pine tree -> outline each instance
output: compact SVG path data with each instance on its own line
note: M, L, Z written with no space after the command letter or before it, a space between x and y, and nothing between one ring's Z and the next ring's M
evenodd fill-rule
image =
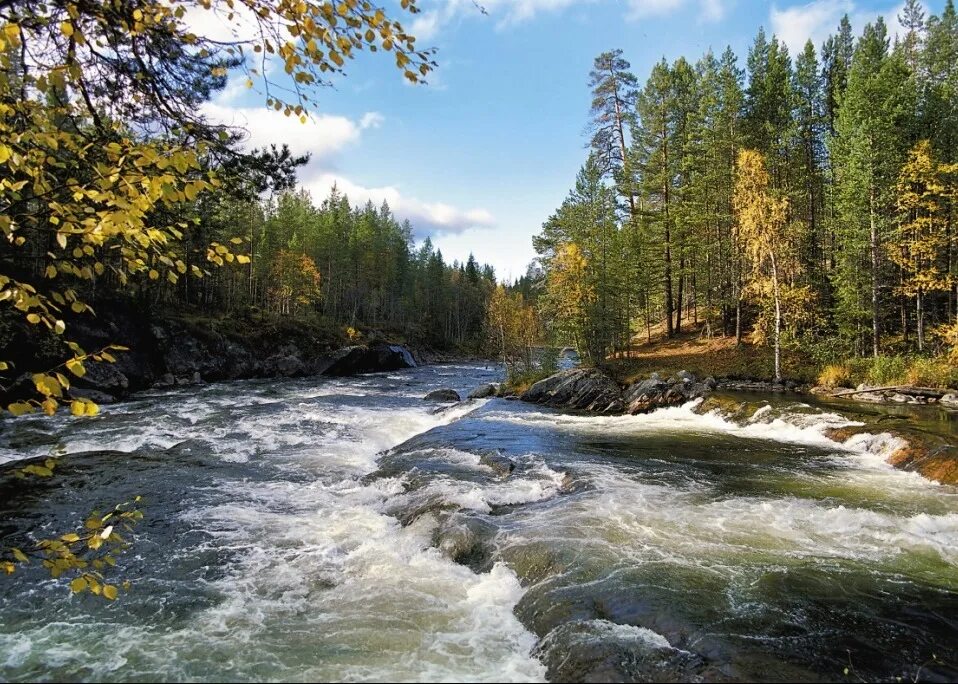
M866 324L870 329L870 352L877 357L880 352L884 272L885 264L883 245L887 238L894 207L893 188L904 155L910 109L907 100L907 68L898 60L889 55L887 31L883 20L867 26L855 52L837 122L837 135L833 138L831 147L840 213L839 238L842 242L835 279L840 327L849 338L861 341Z
M589 86L593 95L591 113L591 149L603 173L611 175L621 196L625 201L630 221L638 216L635 194L633 172L630 165L627 152L629 147L627 136L635 121L635 106L638 82L636 78L630 71L630 64L622 56L621 49L599 54L589 75Z

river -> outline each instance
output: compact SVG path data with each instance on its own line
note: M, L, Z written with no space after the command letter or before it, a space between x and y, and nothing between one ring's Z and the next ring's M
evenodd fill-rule
M851 422L835 413L791 399L770 400L748 420L696 414L692 405L641 416L596 419L493 398L440 408L421 399L429 390L450 386L464 393L499 374L479 365L442 365L358 378L234 382L149 394L107 408L95 419L23 417L0 425L0 463L54 452L68 454L51 479L0 480L0 546L64 532L91 511L142 494L146 516L118 568L133 587L112 604L91 595L69 596L69 589L30 567L0 581L0 680L383 681L706 680L958 679L958 490L892 469L883 459L895 445L889 437L861 435L840 446L822 432Z

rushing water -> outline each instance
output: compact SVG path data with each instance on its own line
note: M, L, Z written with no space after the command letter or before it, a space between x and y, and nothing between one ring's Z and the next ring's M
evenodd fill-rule
M687 406L634 417L598 418L565 414L493 398L437 410L421 396L438 386L467 391L497 374L478 366L440 366L360 378L238 382L142 396L92 420L21 418L1 426L0 462L65 450L57 477L26 484L0 480L0 546L63 532L66 522L141 493L147 515L120 566L134 586L113 604L88 595L70 596L64 586L28 569L0 582L0 680L531 680L555 679L794 680L863 679L958 679L958 491L888 467L883 459L893 440L863 435L837 446L822 431L850 422L828 411L779 400L740 424Z

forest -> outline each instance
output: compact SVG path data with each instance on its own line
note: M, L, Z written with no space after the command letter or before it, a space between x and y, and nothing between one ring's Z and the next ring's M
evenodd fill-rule
M742 68L733 50L657 63L642 84L619 49L598 55L589 79L592 97L589 153L568 196L533 240L540 259L517 285L524 298L536 304L551 336L576 346L592 363L601 363L658 334L673 339L688 329L776 348L776 376L780 350L799 350L816 364L840 375L847 359L932 357L958 345L958 18L951 0L939 16L927 16L918 0L909 0L898 19L908 32L893 39L880 17L855 37L848 16L818 50L810 40L794 58L781 41L759 29ZM931 368L941 382L954 382L954 356Z
M223 43L193 34L181 22L183 6L154 11L109 4L96 8L52 5L49 14L16 14L16 4L5 10L0 85L0 187L3 191L0 285L3 331L24 324L61 339L65 369L82 373L84 361L109 361L116 350L86 351L70 339L68 322L116 299L148 312L218 318L242 315L308 321L351 340L370 334L400 337L421 345L502 359L518 376L533 370L536 346L574 346L588 364L603 365L655 340L688 336L733 339L739 346L774 350L775 380L797 372L787 361L799 355L824 384L848 384L858 370L916 371L922 384L954 384L958 330L958 17L952 0L939 15L927 15L918 0L908 0L899 19L906 32L893 38L880 18L855 36L847 16L819 49L810 40L794 58L780 40L760 29L742 65L732 50L658 62L642 84L620 49L599 54L587 81L592 95L588 155L567 197L532 240L538 257L518 282L497 284L494 270L472 259L448 263L428 238L416 244L413 227L384 205L355 206L335 188L323 199L297 189L297 171L308 161L281 145L247 151L243 132L203 119L196 107L224 87L230 70L243 70L270 91L270 76L252 67L247 52L275 54L297 85L286 99L270 94L265 104L289 116L305 118L315 89L360 48L393 50L398 68L415 84L436 64L399 25L365 4L344 5L346 23L305 21L294 7L264 5L262 41ZM31 372L38 397L8 405L14 412L56 409L69 378L43 368L17 368L0 359L0 374ZM293 25L303 44L275 42L286 25ZM104 45L125 58L119 62L94 47Z
M297 173L310 158L292 154L284 143L249 150L246 131L209 120L198 109L226 86L231 71L265 94L265 106L305 122L320 90L344 73L344 63L362 51L391 53L404 79L417 84L435 67L432 50L418 49L398 20L367 2L339 6L249 2L242 9L189 3L54 3L40 7L17 2L0 4L0 230L0 348L0 392L29 379L37 393L4 405L16 415L40 409L50 414L67 401L78 414L96 410L92 402L70 400L69 377L85 375L87 363L110 363L124 348L83 349L71 336L74 320L105 310L136 310L158 317L183 315L214 322L241 314L262 322L301 321L330 343L395 336L427 348L477 351L483 341L486 300L496 285L493 270L470 259L448 263L427 238L416 244L412 225L395 217L387 204L355 206L335 188L327 198L314 198L297 189ZM195 31L188 12L222 12L222 22L255 22L258 36L226 42ZM253 55L270 56L292 79L292 88L255 64ZM35 356L10 346L24 327L33 330ZM400 14L418 14L416 3L403 2ZM46 366L54 355L62 364Z

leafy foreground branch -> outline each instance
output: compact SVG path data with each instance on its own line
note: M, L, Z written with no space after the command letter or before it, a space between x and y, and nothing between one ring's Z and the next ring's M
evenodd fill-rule
M135 525L144 517L140 507L141 497L137 495L133 500L121 503L105 514L93 510L80 530L63 534L57 538L41 539L35 542L32 547L24 549L13 547L0 551L0 570L8 575L14 574L18 568L37 561L48 570L52 578L71 577L69 585L74 594L88 592L111 601L118 597L119 587L109 581L105 573L117 565L117 556L130 548ZM25 474L51 475L57 459L49 458L40 466L27 466L16 473L21 477ZM127 579L119 585L126 591L131 583Z

